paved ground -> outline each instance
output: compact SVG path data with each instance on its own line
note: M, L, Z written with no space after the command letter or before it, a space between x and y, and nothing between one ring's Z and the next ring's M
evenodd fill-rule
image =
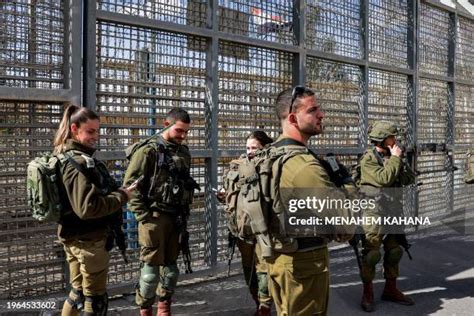
M474 315L474 234L461 234L457 231L447 227L441 227L411 236L413 261L404 256L401 265L400 287L416 301L416 305L408 307L386 302L382 302L379 298L383 287L382 271L378 270L375 286L376 298L376 311L371 315ZM178 288L172 310L174 315L253 315L254 304L246 288L242 275L238 274L228 278L224 277L189 285L182 285ZM356 262L350 247L339 247L331 251L331 286L329 315L368 315L358 309L361 295L361 285L356 268ZM133 296L113 300L111 314L136 315L138 310L132 304Z
M453 225L435 228L409 237L412 247L413 262L404 255L401 266L400 287L416 301L416 305L409 307L383 302L379 298L383 287L382 272L379 266L375 283L376 301L376 311L370 315L457 315L474 315L474 225L467 226L462 222L459 229L453 228ZM235 263L231 277L227 278L225 270L212 276L200 274L198 283L193 280L181 281L172 308L173 315L215 315L224 316L253 315L254 305L245 285L238 263ZM368 315L359 309L362 288L358 275L356 261L351 248L339 245L331 249L331 286L329 315ZM133 295L120 295L112 298L108 315L138 315L138 307L133 304ZM57 315L57 313L1 313L0 315Z

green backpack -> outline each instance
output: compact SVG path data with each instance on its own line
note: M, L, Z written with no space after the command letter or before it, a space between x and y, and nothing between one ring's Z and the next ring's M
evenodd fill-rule
M240 159L232 160L230 163L229 169L225 173L223 177L223 183L226 194L225 195L226 206L225 207L225 212L227 220L227 225L229 229L233 236L239 236L239 229L237 223L237 201L240 190L239 177L239 168L240 164L245 163L245 154L238 158Z
M232 234L244 240L257 240L261 248L263 257L272 257L272 248L284 252L291 252L295 249L283 249L281 244L275 245L275 241L287 238L279 233L284 209L279 197L279 181L283 164L292 157L309 152L303 146L277 147L270 145L258 151L253 159L249 160L242 156L237 160L231 162L230 169L224 177L224 187L226 191L226 213L228 221L228 226ZM272 232L270 237L270 227L273 227Z
M317 156L301 144L291 139L283 139L258 151L253 159L249 160L242 157L238 160L232 162L230 170L224 178L224 184L226 191L227 216L229 228L233 234L241 239L252 240L256 238L261 248L263 257L272 257L272 248L283 253L296 251L297 245L295 239L288 236L285 229L286 217L286 207L281 203L279 184L283 166L290 158L303 154L310 154L317 158L330 177L332 182L339 186L353 181L350 176L342 165L338 165L335 170L330 161L331 156L324 158Z
M67 199L64 193L64 186L61 180L60 167L67 159L63 154L55 155L48 153L44 155L36 158L28 163L27 168L27 198L28 204L32 211L32 217L41 222L59 222L64 206L63 202Z
M473 184L474 182L474 149L470 149L469 151L468 149L467 156L465 170L466 173L464 177L464 182L468 184Z

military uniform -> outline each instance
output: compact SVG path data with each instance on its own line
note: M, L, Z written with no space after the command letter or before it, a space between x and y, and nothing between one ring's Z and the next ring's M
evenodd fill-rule
M393 189L389 191L383 188L397 188L414 183L416 174L397 156L391 155L387 148L388 154L383 154L372 147L363 156L360 163L360 190L366 197L376 200L374 209L365 210L364 217L379 218L386 216L403 216L402 193L401 189ZM373 290L372 281L375 276L375 266L381 259L380 247L383 243L384 249L383 265L384 271L384 276L393 287L389 289L399 298L399 303L405 300L407 306L413 303L396 289L394 283L399 274L399 265L403 252L398 242L395 234L389 234L395 228L373 223L375 224L363 226L366 237L363 245L362 258L361 277L364 284L364 296L361 304L364 310L373 312ZM371 140L382 142L389 136L397 136L398 131L395 125L384 121L377 121L368 136ZM394 232L403 228L397 227Z
M154 304L156 293L158 293L160 302L169 303L178 279L179 271L176 263L180 249L179 240L180 232L184 231L189 212L189 206L192 202L195 182L190 176L190 167L191 157L187 146L172 143L159 136L157 140L138 149L133 155L125 175L124 183L129 184L142 175L145 176L129 203L129 207L133 212L138 222L138 231L140 248L140 259L142 263L139 285L136 292L136 303L144 309L149 308Z
M113 221L120 220L122 215L122 205L128 201L125 192L119 191L115 182L109 174L104 164L91 157L95 150L87 147L73 140L68 140L65 149L65 154L70 156L86 172L87 176L70 162L63 163L61 172L65 191L69 204L61 218L58 228L58 236L64 247L69 268L72 290L63 310L63 315L78 314L77 310L84 304L84 311L89 315L105 315L107 308L107 301L106 286L109 258L106 243L110 230L110 225ZM82 299L85 295L85 305Z
M277 308L278 315L326 315L327 310L329 286L329 260L327 243L332 237L327 235L319 237L287 238L278 229L279 224L271 223L270 228L275 254L273 258L266 260L268 264L269 284L271 295ZM288 205L290 199L307 199L309 190L300 190L314 188L314 195L318 196L325 190L332 194L331 198L345 198L344 194L335 190L336 186L330 179L328 173L319 160L309 152L296 155L285 162L282 168L280 182L281 201L283 205ZM342 242L352 237L354 230L353 226L338 225L335 232ZM331 210L329 215L327 211L323 216L352 217L350 210ZM280 137L276 143L281 142L284 138ZM301 143L298 147L305 147Z
M407 168L399 157L395 156L383 156L371 148L363 157L361 161L361 190L364 194L364 186L371 186L367 191L375 193L372 197L377 197L376 194L372 188L389 187L400 187L404 185L408 185L414 182L415 176L411 169ZM386 230L390 228L375 224L363 226L366 237L366 241L364 245L362 267L362 277L363 281L373 281L375 274L375 264L380 260L381 256L379 249L382 244L384 245L384 274L385 278L395 278L399 276L399 269L398 264L401 258L403 252L393 235L389 234L384 238ZM398 196L388 205L383 198L377 200L375 209L371 210L365 210L364 217L399 216L403 215L401 201ZM397 192L390 192L393 195ZM375 155L380 155L379 159ZM373 194L369 193L369 197Z

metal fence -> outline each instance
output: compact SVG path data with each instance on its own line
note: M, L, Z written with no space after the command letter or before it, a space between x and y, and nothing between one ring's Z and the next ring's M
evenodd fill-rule
M12 0L0 2L0 267L0 298L28 297L64 291L67 285L66 272L61 246L57 244L54 225L40 224L31 218L26 202L25 185L26 163L34 157L51 150L53 136L67 102L80 103L97 111L101 117L100 156L106 160L115 178L120 182L127 164L123 150L129 145L152 134L161 127L164 116L173 107L179 106L189 111L193 120L188 142L193 155L192 173L203 189L195 196L190 223L191 243L194 270L212 269L225 260L227 233L222 208L209 192L222 184L222 172L231 159L243 152L246 135L254 129L263 129L276 139L281 129L272 109L278 91L296 84L304 84L314 89L325 114L325 132L310 142L318 153L337 153L345 164L352 165L367 147L367 128L377 118L396 121L402 128L402 143L407 147L409 163L422 173L418 178L421 186L407 188L406 213L429 215L439 219L455 214L465 215L474 203L474 194L462 181L466 149L473 146L474 134L474 8L465 1L448 6L439 1L395 0L309 0L235 1L219 0L100 0L96 1ZM113 252L108 282L118 286L133 283L139 270L136 225L133 216L125 210L125 220L131 264L125 265L117 253Z

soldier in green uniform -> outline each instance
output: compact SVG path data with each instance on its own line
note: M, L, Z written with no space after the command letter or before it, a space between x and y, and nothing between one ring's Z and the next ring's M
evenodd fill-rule
M353 235L355 227L348 225L334 225L332 235L325 235L313 237L291 238L287 237L279 231L279 225L270 222L269 227L275 257L267 260L270 292L277 308L278 315L326 315L327 309L329 286L329 264L327 242L332 239L342 242L349 240ZM293 89L284 90L278 96L276 102L276 114L280 120L283 132L279 138L272 146L284 146L290 151L294 149L305 149L311 136L320 134L323 130L322 120L324 116L313 92L307 88L298 86ZM308 188L314 189L313 194L319 198L322 191L333 192L331 198L345 198L344 193L336 191L336 185L329 176L328 171L316 157L307 150L306 153L295 155L284 162L281 173L280 183L281 201L283 205L288 205L289 199L306 199L308 195ZM325 216L352 217L351 211L344 209L335 209ZM345 185L355 187L348 181Z
M267 271L267 266L261 255L261 250L255 239L251 240L243 240L234 235L238 249L241 253L241 257L245 280L252 296L257 306L257 311L254 315L270 315L272 300L268 290ZM246 144L246 153L230 163L230 170L238 170L240 164L244 164L250 161L254 156L256 151L273 142L273 141L264 131L254 131L247 137ZM218 199L223 202L226 194L225 192L218 192ZM228 173L223 177L225 178L230 174ZM236 214L229 214L230 217Z
M390 215L403 216L401 196L391 199L385 199L381 188L400 188L404 185L412 184L415 180L415 174L402 160L402 151L396 141L398 130L395 124L385 121L376 121L369 132L369 139L373 145L362 158L360 164L361 179L360 186L361 193L374 198L378 201L375 209L364 212L364 217L380 217ZM370 312L374 310L374 297L372 280L374 279L376 264L381 260L380 245L384 245L384 256L383 260L384 274L386 281L381 300L387 300L406 305L414 305L413 301L396 288L396 279L399 275L399 265L403 252L398 242L396 234L386 234L389 228L375 224L363 226L366 236L363 252L361 275L364 289L361 305L364 311Z
M128 200L135 187L119 188L109 174L104 164L93 158L99 134L99 116L89 109L70 105L65 111L54 141L54 154L66 154L69 158L62 164L61 173L68 204L61 217L58 228L58 237L63 244L70 273L71 291L63 306L62 315L79 315L79 311L83 306L85 315L106 315L108 302L106 286L109 258L106 242L110 233L111 225L117 221L122 225L122 207Z
M170 315L171 298L178 280L179 271L177 265L177 259L180 249L180 238L184 232L196 184L190 175L191 156L188 147L182 143L185 139L190 128L191 121L187 112L179 108L174 108L168 113L164 123L165 127L172 126L166 130L153 141L140 148L133 154L124 179L125 184L131 183L143 175L144 177L129 203L129 207L133 212L138 222L138 229L141 265L139 285L136 291L136 302L141 308L140 315L152 315L152 306L155 300L156 292L159 296L158 307L158 315Z

